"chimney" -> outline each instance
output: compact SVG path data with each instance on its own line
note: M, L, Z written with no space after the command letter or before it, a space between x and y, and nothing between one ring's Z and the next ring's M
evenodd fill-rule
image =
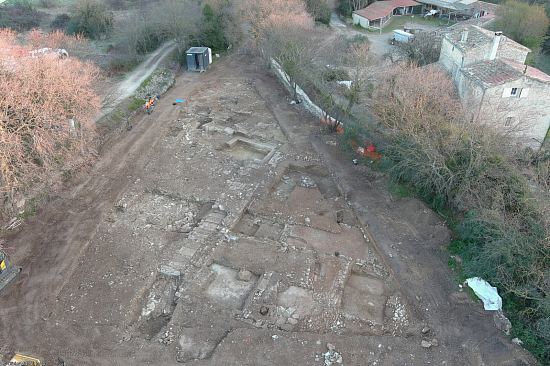
M492 46L491 51L489 56L489 60L495 60L497 53L500 41L502 36L502 32L499 31L494 33L494 37Z
M460 43L461 42L463 43L467 41L468 35L468 31L469 30L465 29L462 31Z

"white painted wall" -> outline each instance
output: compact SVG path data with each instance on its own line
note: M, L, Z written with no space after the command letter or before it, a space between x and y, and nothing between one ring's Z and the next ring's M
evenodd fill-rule
M364 28L368 28L370 24L369 25L369 20L355 13L353 13L352 16L353 24L358 25L359 25Z
M307 110L314 115L322 119L324 116L323 110L311 101L307 94L297 85L296 88L296 93L300 96L301 102L306 109ZM271 64L275 71L278 77L283 83L285 87L289 90L289 92L293 93L292 87L290 83L290 78L279 64L275 60L271 59Z

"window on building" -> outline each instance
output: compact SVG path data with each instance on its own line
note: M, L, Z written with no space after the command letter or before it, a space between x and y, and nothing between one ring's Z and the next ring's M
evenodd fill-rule
M512 126L512 125L514 121L514 117L507 117L505 121L505 126L508 127Z
M502 97L520 97L520 96L522 93L522 88L519 88L515 87L517 88L504 88Z
M529 89L530 88L522 88L520 92L520 98L524 98L528 97Z

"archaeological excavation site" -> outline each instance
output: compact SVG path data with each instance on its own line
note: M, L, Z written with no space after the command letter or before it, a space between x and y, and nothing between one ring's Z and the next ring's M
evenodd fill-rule
M442 219L415 198L399 199L388 193L384 176L364 165L353 165L352 158L336 146L337 135L325 133L318 120L300 106L291 104L288 93L275 77L235 54L212 66L207 73L183 73L150 114L141 114L103 151L91 174L78 179L73 188L62 192L25 224L25 230L13 230L7 238L13 247L27 249L15 251L12 257L23 269L0 302L3 314L0 353L16 352L39 355L46 365L321 365L528 365L529 357L509 343L488 314L449 277L440 248L451 236ZM177 98L184 98L187 103L170 103Z

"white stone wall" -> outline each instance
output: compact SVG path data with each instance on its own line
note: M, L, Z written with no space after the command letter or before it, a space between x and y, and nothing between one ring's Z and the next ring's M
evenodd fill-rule
M358 25L359 25L364 28L368 28L370 24L369 25L369 20L355 13L353 13L352 16L353 24Z
M457 72L462 66L464 55L462 51L458 48L453 45L448 39L444 37L442 41L442 44L439 61L441 64L454 79L456 78Z
M303 90L300 86L296 85L296 93L300 98L303 106L307 110L312 114L320 118L324 118L324 114L323 110L310 100L309 96ZM283 69L275 60L271 59L271 65L275 71L276 74L279 79L292 95L294 91L290 82L290 78L286 72Z
M480 123L487 123L502 131L509 131L527 145L535 148L539 148L550 126L550 84L527 77L487 89L484 93L480 87L470 82L467 78L459 77L458 82L459 94L462 90L461 98L470 118L472 117ZM510 96L510 88L518 88L518 96ZM508 120L511 125L506 125Z
M494 115L495 123L500 124L505 129L518 125L516 135L520 136L524 143L538 148L544 139L548 130L550 123L550 84L526 77L522 79L495 87L487 90L484 96L481 114L489 116ZM508 96L510 88L518 88L518 92L519 96ZM512 117L512 126L504 126L508 117Z

